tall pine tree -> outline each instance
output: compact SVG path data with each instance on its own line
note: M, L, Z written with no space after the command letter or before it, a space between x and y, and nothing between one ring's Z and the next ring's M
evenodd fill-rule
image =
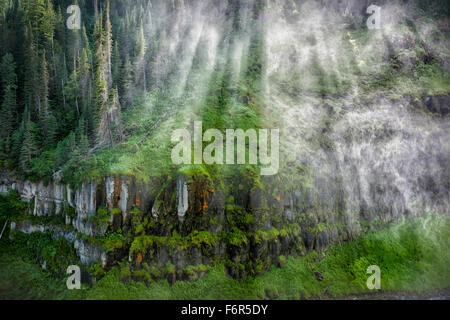
M96 108L95 113L96 141L98 146L114 145L114 137L112 133L112 127L121 128L120 106L117 91L111 91L112 80L111 71L111 58L112 40L111 25L109 15L109 0L108 0L105 7L105 11L100 13L96 23L94 31L95 48L94 100ZM115 136L122 137L121 132Z
M25 172L29 172L31 166L31 162L33 158L39 154L39 150L37 138L38 134L38 129L34 122L30 120L26 122L22 146L20 152L20 168Z
M16 100L17 79L15 71L15 64L13 56L8 53L3 57L0 69L1 79L3 90L3 100L1 104L0 115L0 148L1 156L4 160L10 152L11 135L12 136L15 125L15 117L17 105Z

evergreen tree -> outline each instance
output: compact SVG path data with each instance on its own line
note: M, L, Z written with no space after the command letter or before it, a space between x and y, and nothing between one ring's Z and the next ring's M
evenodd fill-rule
M9 85L17 84L17 78L15 68L16 70L16 66L13 55L9 53L8 53L3 56L2 61L0 66L1 84L3 88Z
M94 82L94 100L96 108L95 117L95 121L98 122L99 114L104 107L107 101L108 97L107 76L107 62L105 52L105 36L103 26L103 20L102 16L103 14L101 11L97 20L94 31L95 47L95 62L94 69L95 67Z
M67 101L71 102L75 107L76 109L77 114L78 118L80 116L80 112L79 101L81 97L81 93L78 81L78 75L76 70L74 70L71 74L67 83L64 90L66 95Z
M32 115L38 115L38 109L40 104L39 79L39 60L36 48L34 42L34 38L31 30L31 26L25 27L25 37L24 50L26 59L25 64L25 74L26 74L24 86L24 99L25 105L29 107Z
M49 43L54 36L55 31L56 19L56 14L53 8L53 5L51 0L46 0L44 17L40 27L40 31L43 37L47 42L47 44Z
M123 104L128 108L133 108L134 106L133 100L134 90L134 86L133 75L132 70L133 70L129 56L127 55L124 62L121 74L122 74L121 85L121 89L120 93L123 98Z
M10 159L16 167L19 167L19 162L21 151L22 144L24 136L26 122L27 121L23 120L17 130L13 133L11 141L11 146ZM29 111L25 110L24 114L27 114L28 112Z
M40 73L40 77L39 81L40 87L39 96L40 98L39 113L43 115L46 117L48 112L49 106L49 101L48 97L49 93L49 79L48 66L45 54L45 50L44 52L41 56L41 61L40 66L41 68Z
M37 46L40 41L45 41L44 45L50 43L51 39L54 34L54 30L56 21L56 15L53 9L52 1L47 0L30 0L25 2L25 16L24 23L31 26L31 30L35 36L36 44Z
M86 127L84 119L80 119L79 124L76 131L76 142L77 146L75 152L75 153L81 157L85 156L88 154L89 150L89 140L88 140Z
M0 111L0 138L2 141L2 150L7 153L10 151L9 142L15 126L16 102L17 77L15 71L15 63L12 55L8 53L4 56L0 67L1 79L3 90L3 99Z
M8 85L5 89L4 97L3 98L3 102L1 106L0 121L1 128L0 129L0 151L2 154L1 158L5 159L10 151L11 136L13 132L14 128L15 120L16 96L16 90L15 86Z
M28 172L30 168L31 164L32 158L39 154L38 141L37 142L38 131L37 127L34 122L30 120L26 122L25 128L23 142L20 152L20 167L24 172Z
M113 59L112 62L112 79L113 87L118 87L119 81L120 83L121 71L122 65L119 51L118 42L116 41L114 45Z
M45 142L46 142L45 145L46 149L50 149L55 147L56 145L58 133L58 125L56 117L52 114L50 114L48 118L48 130Z
M62 14L59 6L56 15L55 34L52 39L51 50L51 63L49 63L49 73L51 74L49 87L51 100L57 105L63 107L60 109L65 109L65 103L64 86L66 81L67 75L65 65L64 48L60 46L65 43L65 32L66 28Z
M41 145L43 146L47 145L46 140L48 136L48 115L49 111L48 90L49 78L46 58L45 57L45 50L41 57L41 72L39 84L40 84L39 97L39 105L38 109L39 115L39 120L38 127L40 131L41 139Z
M66 49L68 60L69 68L69 72L73 71L77 69L77 64L79 57L81 53L82 45L82 35L79 29L71 29L69 30L68 31L66 41L67 41L66 45ZM75 5L77 5L78 1L75 1Z
M56 41L60 44L65 44L66 33L66 29L65 20L62 13L61 8L59 5L55 15L55 35L54 37Z
M112 52L112 26L110 20L110 1L106 0L106 6L105 10L103 26L104 26L105 38L105 53L107 65L108 66L107 73L108 71L107 82L108 88L111 88L112 84L112 76L111 78L112 70L111 56Z
M136 58L135 65L135 72L134 70L135 78L135 82L136 86L141 85L144 96L145 99L146 95L146 69L145 56L147 48L146 41L144 35L144 28L142 24L141 24L135 47Z
M85 25L83 25L81 33L82 37L82 48L88 50L86 51L90 51L90 45L88 37L86 32L86 28Z
M91 97L91 90L92 85L91 80L91 73L89 59L89 48L83 48L82 53L79 60L77 73L78 79L78 85L80 90L83 107L87 107L90 103Z
M31 26L31 31L32 29L33 34L38 35L42 24L43 25L46 14L46 6L44 0L30 0L25 2L25 19L24 23Z
M105 11L100 13L94 29L95 49L95 64L94 87L94 102L96 107L94 115L95 123L97 144L100 146L114 144L113 140L111 126L120 126L120 106L117 91L111 92L112 77L111 76L111 24L109 18L109 1L107 1Z

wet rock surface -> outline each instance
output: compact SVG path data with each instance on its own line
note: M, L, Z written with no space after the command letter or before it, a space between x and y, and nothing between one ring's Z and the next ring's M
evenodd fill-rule
M442 116L447 116L450 112L450 96L448 95L443 95L445 96L440 96L426 97L424 101L424 102L429 111L438 114Z
M98 263L107 268L127 257L133 269L141 270L144 263L164 270L171 263L176 271L170 275L174 279L194 279L196 273L186 272L185 267L211 264L225 260L229 276L240 278L261 274L272 265L279 265L280 256L302 255L312 250L326 250L330 245L337 244L357 236L373 227L386 225L403 217L418 217L427 212L450 213L450 172L448 162L450 158L450 146L447 141L450 128L444 115L448 114L448 96L427 97L422 105L436 111L431 114L420 114L409 97L394 101L379 97L377 101L357 109L349 103L345 111L324 131L333 143L327 148L311 148L311 142L297 135L284 137L289 150L282 150L302 166L294 169L304 173L286 185L271 177L262 177L263 187L256 187L244 172L238 179L215 181L202 174L184 174L143 183L130 176L110 175L99 181L86 181L77 187L58 183L31 182L7 173L0 174L0 193L7 194L10 189L17 190L23 201L28 202L28 214L34 217L59 216L71 230L21 222L15 223L14 228L26 233L52 231L73 243L82 262L89 265ZM303 112L292 114L292 107L285 117L297 117L296 127L307 130L323 130ZM127 238L122 247L108 250L96 242L115 232ZM311 111L329 116L332 106L326 104L310 104Z

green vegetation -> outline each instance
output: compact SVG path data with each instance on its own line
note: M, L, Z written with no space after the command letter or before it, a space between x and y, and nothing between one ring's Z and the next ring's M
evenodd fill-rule
M185 56L183 50L168 63L174 67L161 66L160 56L169 56L166 50L171 45L166 28L184 7L174 3L166 8L157 0L149 7L147 1L139 0L125 6L115 1L105 1L100 4L95 17L93 7L81 5L83 24L80 30L66 29L63 3L57 1L21 0L8 3L0 20L6 31L1 43L0 124L0 168L16 171L33 180L50 181L56 172L61 173L63 181L75 186L86 179L99 180L107 174L133 175L139 180L165 177L168 181L180 172L188 172L188 178L200 174L222 187L225 180L243 176L251 180L250 188L264 188L257 165L175 167L171 165L170 154L173 145L167 133L176 128L190 127L192 120L202 120L204 129L281 127L279 102L299 104L310 100L313 104L327 103L338 116L344 95L357 88L365 97L382 92L392 99L410 96L419 101L427 95L448 94L450 87L449 73L442 68L442 61L448 58L444 50L449 32L435 24L450 11L446 1L437 1L424 5L424 1L413 2L411 8L416 20L402 19L394 31L405 35L406 44L397 48L394 56L384 54L387 47L398 44L397 39L376 39L359 17L344 12L345 25L339 25L335 35L340 44L339 58L330 65L319 59L318 40L314 32L304 39L304 46L312 48L308 62L300 68L294 63L286 70L272 73L265 80L269 57L264 54L265 32L257 17L263 11L272 9L271 5L256 0L251 7L248 26L242 25L239 3L230 3L229 13L234 25L228 34L218 34L217 48L210 48L203 34L192 56ZM281 178L286 186L308 179L308 170L298 161L290 161L287 151ZM312 147L333 150L334 144L330 135L330 127L336 119L329 114L317 134L311 133ZM305 18L299 1L291 1L282 10L287 20ZM248 37L244 56L234 57L234 44L239 44ZM432 37L425 40L419 29L429 22L433 28ZM277 101L275 106L267 106L272 98L266 96L265 86L271 87ZM333 11L332 2L325 1L322 6ZM153 15L153 10L162 14L148 22L148 17ZM188 70L179 61L192 60ZM231 191L236 192L240 185L231 185ZM294 49L288 46L280 49L287 52ZM300 53L292 51L292 59ZM236 63L241 69L236 73Z
M398 223L385 230L370 232L352 241L331 247L324 255L313 252L304 257L278 257L278 263L285 266L281 268L274 267L262 276L244 281L233 280L225 275L223 263L210 269L204 266L196 266L186 267L185 272L189 276L196 272L208 272L205 276L195 282L178 281L171 285L166 280L152 281L152 274L158 271L146 265L142 270L131 273L124 263L112 269L93 287L83 286L81 291L62 290L66 281L51 278L48 273L44 272L22 251L13 250L10 241L1 240L0 264L4 271L0 276L0 297L75 299L272 299L307 299L340 297L352 294L370 293L366 286L366 281L369 276L366 272L368 266L377 264L380 268L382 292L396 291L417 292L450 287L450 274L448 268L450 261L450 221L447 216L429 215L423 218ZM167 264L166 269L159 272L174 272L173 265ZM318 281L315 272L323 275L323 281ZM130 276L144 281L130 280Z
M346 228L369 230L384 226L384 219L351 219L353 226L345 225L351 200L346 198L344 175L354 169L339 168L350 161L344 145L368 141L380 151L398 146L380 144L395 134L399 146L404 141L428 144L425 139L440 139L440 111L427 111L427 97L450 94L448 1L409 1L408 5L399 4L398 22L379 32L366 30L366 12L352 13L350 8L336 9L332 1L320 1L322 8L304 7L300 1L249 1L243 16L242 1L199 1L200 12L217 12L216 20L198 14L195 25L190 23L191 7L182 1L135 0L125 5L123 1L95 1L97 8L81 4L82 29L66 29L65 1L47 0L2 1L0 19L0 170L26 180L69 184L74 191L83 181L101 181L111 175L132 177L133 190L151 184L145 200L138 197L141 191L130 192L126 205L135 206L120 219L121 209L102 206L88 220L97 236L76 233L78 238L103 247L111 255L138 257L140 270L133 270L134 263L114 261L112 270L105 270L97 263L88 269L100 282L79 292L66 292L55 279L46 286L47 273L42 273L32 262L45 263L48 271L61 278L66 264L77 261L73 247L51 233L26 235L16 232L6 234L2 240L1 263L6 272L0 280L0 296L79 298L226 298L230 299L267 298L295 299L365 293L366 266L377 263L381 268L383 290L420 290L449 286L448 218L431 217L402 223L383 231L373 231L353 241L332 248L324 255L314 252L299 258L280 256L235 261L231 253L214 257L210 266L188 266L180 270L170 263L159 269L143 260L160 249L213 251L217 244L226 245L226 251L244 251L254 245L278 244L290 237L289 250L305 252L303 231L311 241L329 243L347 233ZM204 130L280 128L280 174L261 178L258 164L222 165L199 164L176 166L171 161L173 129L192 128L194 121L202 121ZM13 190L8 197L0 197L0 226L4 221L44 226L54 230L74 231L64 218L75 219L75 209L65 205L63 215L55 215L55 205L43 216L26 215L35 209L33 199L25 204ZM189 209L182 224L177 218L175 181L181 174L189 184ZM397 124L403 111L430 131L422 136L403 128L382 127L384 122ZM280 267L244 282L227 278L224 266L252 276L262 274L271 260ZM376 108L380 98L391 109L377 116ZM388 192L376 184L366 183L371 193ZM441 161L434 161L429 172L439 172ZM189 281L170 283L182 273ZM13 274L18 267L28 271L30 275ZM296 30L298 20L305 24L304 33ZM100 204L100 194L106 190L96 190L96 204ZM320 15L324 29L316 27ZM15 280L25 284L12 289ZM366 176L384 177L376 171ZM359 125L363 120L368 123L367 130ZM246 142L245 157L249 158L249 146ZM359 156L371 153L363 148ZM264 23L276 21L269 29ZM20 291L33 286L29 293ZM123 201L122 194L113 201ZM156 281L165 276L169 281Z
M80 262L72 245L68 243L65 239L59 238L61 239L55 238L51 232L42 233L40 232L35 232L27 235L17 231L13 231L8 235L14 240L2 240L5 247L4 250L10 254L26 259L23 261L39 261L45 270L49 271L54 276L60 277L64 275L67 267L72 264L79 264Z
M0 268L2 271L0 277L0 299L21 299L25 300L32 299L63 299L68 297L69 293L64 281L59 278L55 278L51 273L43 272L41 266L37 264L33 257L15 251L16 248L12 247L2 239L1 241Z
M169 237L150 235L143 235L135 237L131 245L130 252L132 254L136 254L140 252L144 254L150 249L151 250L154 245L158 246L162 246L167 245L173 247L177 246L181 250L188 248L188 246L194 245L200 248L202 245L209 246L214 246L215 242L219 239L219 236L213 235L206 231L198 231L196 230L184 237L181 237L175 230L173 236Z
M126 240L120 231L114 233L110 233L106 235L103 241L104 247L106 248L107 252L115 251L117 249L122 249Z

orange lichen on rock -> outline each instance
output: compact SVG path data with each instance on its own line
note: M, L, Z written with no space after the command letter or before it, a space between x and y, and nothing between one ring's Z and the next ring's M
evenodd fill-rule
M138 194L136 194L136 206L139 207L140 207L140 202L141 202L140 198Z
M120 207L120 199L121 187L120 182L122 181L116 177L114 177L114 188L110 203L108 203L108 209L111 210L116 207Z
M201 193L201 200L202 204L201 207L201 211L202 211L204 215L206 215L206 211L208 208L208 199L210 191L206 188Z
M208 202L210 198L210 194L214 193L215 189L210 185L209 181L208 181L204 179L200 179L200 180L195 181L193 186L195 191L194 193L195 195L195 205L194 205L196 212L202 212L204 216L205 215L206 215L208 207Z
M203 197L203 201L202 210L204 215L206 215L206 211L208 207L207 201L206 200L208 193L209 192L205 191Z

